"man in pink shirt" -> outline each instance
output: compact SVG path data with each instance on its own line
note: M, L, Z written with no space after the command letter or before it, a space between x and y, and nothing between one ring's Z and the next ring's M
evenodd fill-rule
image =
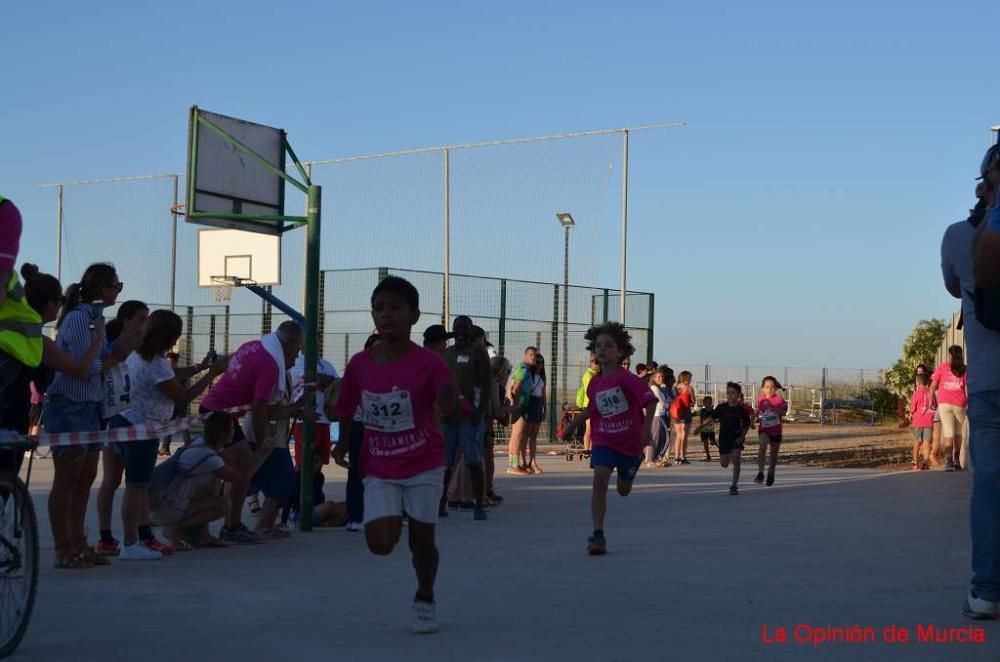
M252 438L258 444L270 436L269 421L288 418L302 408L302 400L285 406L277 403L287 391L287 369L292 367L303 344L303 330L296 322L286 321L279 326L276 332L242 345L231 358L227 371L201 402L201 413L249 406ZM250 481L229 482L229 509L220 536L223 540L239 544L251 544L263 542L263 537L248 530L242 523L242 512ZM289 480L295 480L290 458L287 463L292 477L285 475L282 451L288 455L287 447L274 449L262 466L265 482L279 483L286 492ZM237 426L232 443L223 449L223 457L227 463L236 466L244 466L253 460L253 449L241 427Z

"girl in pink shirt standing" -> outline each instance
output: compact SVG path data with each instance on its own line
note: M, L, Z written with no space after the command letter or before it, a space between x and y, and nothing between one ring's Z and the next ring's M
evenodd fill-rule
M574 418L573 423L564 429L563 440L571 439L574 430L586 419L590 419L592 440L591 467L594 473L591 504L594 533L588 540L587 551L589 555L602 555L607 553L604 526L607 493L612 473L617 470L617 492L621 497L629 496L637 472L643 460L643 448L652 444L652 427L657 401L646 382L623 367L623 361L635 353L630 336L621 323L609 322L589 329L584 338L589 341L588 351L592 352L601 368L601 372L593 377L587 386L588 408Z
M787 413L788 406L784 398L777 392L784 389L774 376L767 376L762 381L761 389L763 393L757 398L756 409L756 417L759 422L759 442L758 465L759 471L754 481L759 484L764 481L765 458L770 445L770 453L766 483L770 487L774 482L777 457L782 439L782 419Z
M916 389L912 395L910 404L911 424L914 436L913 459L913 470L929 470L932 436L934 421L934 412L931 408L930 392L926 374L918 373L916 377ZM921 450L923 450L925 459L921 462Z
M941 417L943 443L947 454L946 471L962 470L960 459L963 427L965 423L967 402L966 379L966 367L964 361L964 352L961 346L953 345L948 350L950 361L939 365L934 372L930 388L930 399L932 408L936 407Z
M362 409L364 429L359 465L364 482L364 533L370 551L379 556L389 555L401 538L403 511L409 516L408 540L418 584L413 603L412 631L421 634L438 631L434 593L439 558L435 537L446 462L445 441L435 416L456 424L459 410L458 391L450 371L441 356L410 341L411 330L420 318L418 291L405 279L390 276L382 280L371 295L372 315L381 342L353 357L345 370L335 410L340 422L340 440L331 453L336 464L348 468L346 457L356 410Z

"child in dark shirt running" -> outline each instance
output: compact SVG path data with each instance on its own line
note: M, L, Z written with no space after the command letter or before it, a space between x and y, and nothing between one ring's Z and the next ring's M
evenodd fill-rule
M705 462L711 462L711 456L709 446L713 446L717 445L715 431L715 422L712 418L712 414L714 410L714 404L712 396L706 396L703 400L701 409L699 415L701 426L700 438L703 444L706 455Z
M733 465L733 480L730 489L730 495L738 495L738 484L741 467L741 455L744 445L745 437L751 425L751 415L745 406L740 403L743 388L737 383L730 381L727 385L727 402L715 408L710 415L709 420L719 422L718 444L720 455L720 463L723 468ZM702 424L699 428L699 432L703 431L707 424Z

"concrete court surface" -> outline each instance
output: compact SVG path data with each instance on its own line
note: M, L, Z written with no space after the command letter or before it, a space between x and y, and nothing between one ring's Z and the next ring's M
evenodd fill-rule
M55 570L45 507L52 463L36 460L32 485L42 530L42 572L34 618L16 660L316 660L636 660L1000 660L1000 622L983 623L986 644L882 643L882 629L893 625L909 628L916 640L916 625L969 628L960 611L969 573L968 474L936 472L888 474L863 470L829 470L779 467L777 484L770 488L751 484L756 467L745 466L740 497L728 496L729 472L713 463L640 471L633 494L626 500L611 494L607 521L608 557L586 557L583 546L590 532L589 503L590 475L583 463L544 458L544 476L496 478L506 503L490 511L490 522L473 522L471 512L455 512L438 527L441 564L436 593L441 632L419 637L408 631L414 579L405 542L388 559L370 555L360 534L332 528L258 546L190 552L155 562L127 563L81 571ZM795 626L874 627L879 643L794 643ZM329 467L326 494L342 500L344 471ZM765 624L773 640L778 627L787 628L789 644L762 642Z

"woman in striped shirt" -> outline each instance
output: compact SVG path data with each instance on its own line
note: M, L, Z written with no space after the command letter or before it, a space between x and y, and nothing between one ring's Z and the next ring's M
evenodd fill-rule
M58 568L86 568L110 563L97 555L87 542L84 523L90 491L96 476L101 444L55 447L52 453L55 471L48 507L56 550ZM100 408L104 393L104 373L127 357L140 337L141 329L132 329L121 335L114 345L104 347L85 375L79 376L59 371L48 390L43 411L43 424L47 433L91 432L101 430ZM114 305L123 287L114 266L103 263L89 266L80 281L67 289L66 300L58 326L57 344L64 352L77 359L85 355L95 338L95 326L102 321L104 307Z

